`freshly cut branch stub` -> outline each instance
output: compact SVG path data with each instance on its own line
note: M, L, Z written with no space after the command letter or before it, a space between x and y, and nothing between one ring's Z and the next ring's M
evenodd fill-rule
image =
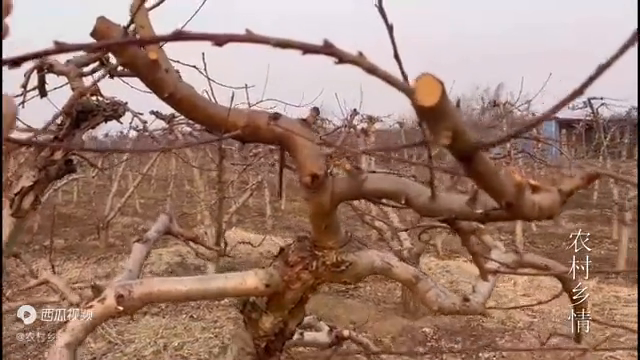
M443 85L441 81L434 76L430 74L421 74L416 80L414 88L414 96L417 103L422 106L429 107L435 106L439 102L443 92Z

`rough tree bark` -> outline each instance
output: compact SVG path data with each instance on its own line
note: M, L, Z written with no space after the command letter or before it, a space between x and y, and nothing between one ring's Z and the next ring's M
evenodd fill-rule
M624 194L622 202L622 216L617 216L618 224L617 229L619 230L618 237L619 241L616 262L616 270L626 270L629 242L629 237L632 214L631 213L633 206L631 206L630 196L632 192L632 187L628 185L624 185L623 195ZM632 127L626 124L624 131L624 139L622 142L622 149L620 159L623 165L624 166L628 157L629 144L631 143Z
M163 101L187 118L211 130L235 134L236 141L280 145L292 156L302 186L307 192L312 236L301 236L291 245L283 249L269 269L180 279L180 287L173 279L145 279L108 289L98 303L90 304L106 312L93 322L70 322L57 338L55 348L64 351L57 354L70 354L96 325L121 311L130 312L152 301L184 301L215 298L221 296L262 296L245 301L242 312L247 330L252 337L254 349L259 360L277 358L305 316L305 306L311 294L323 282L354 282L373 274L385 275L410 288L426 306L444 313L481 313L495 283L495 275L485 274L475 288L474 294L463 298L446 290L416 269L400 261L392 255L369 250L348 252L341 247L350 240L343 234L335 210L341 202L369 198L387 198L407 205L424 216L453 217L455 227L472 242L472 232L462 220L480 221L524 219L528 220L549 219L558 214L565 201L579 189L589 185L598 176L592 174L568 179L556 187L547 186L502 172L482 153L475 149L472 139L445 93L441 82L432 75L422 75L416 81L413 100L417 114L433 135L463 166L470 177L500 205L499 209L479 212L466 206L466 196L453 194L433 199L426 188L409 180L378 174L354 173L344 177L328 177L324 155L313 132L298 120L257 110L232 109L210 102L180 78L167 59L162 49L145 50L135 46L123 46L110 49L120 64L129 70ZM491 257L507 264L545 269L565 267L529 254L512 255L494 246ZM100 16L90 35L96 40L110 40L126 36L122 27ZM135 16L139 36L153 36L153 31L145 7ZM562 277L563 285L568 289L572 284L568 277ZM500 267L494 263L485 266Z
M74 57L62 63L56 60L44 59L39 60L33 69L40 69L45 73L55 74L66 78L73 93L61 112L62 120L52 125L51 131L55 136L50 135L53 142L61 143L80 139L85 132L92 129L101 124L113 120L119 120L125 113L124 103L116 100L103 98L93 98L89 95L96 91L94 87L86 85L82 77L82 69L96 62L102 58L103 54L88 54ZM75 161L71 158L72 152L68 150L48 148L42 149L35 148L29 152L30 160L28 166L24 168L19 178L14 182L10 181L9 190L3 193L3 249L7 249L9 253L13 244L40 205L42 197L51 184L76 171Z
M116 59L163 101L185 117L213 131L234 134L235 140L281 146L292 156L308 204L311 235L300 235L294 243L283 248L270 267L241 272L176 278L125 279L107 287L98 298L86 305L94 311L92 320L71 320L61 329L49 354L49 359L73 359L78 347L97 326L110 318L131 313L150 303L207 300L229 297L252 297L243 303L242 312L246 329L251 336L255 353L258 359L277 359L305 317L305 304L320 284L331 282L355 283L371 275L383 275L403 284L430 309L446 314L482 314L496 282L496 271L504 266L554 271L568 296L576 284L568 275L568 268L550 260L528 253L518 254L507 252L499 242L493 241L485 234L481 225L472 222L551 219L560 212L563 204L577 191L591 184L599 175L591 173L566 179L555 186L541 184L501 170L478 149L457 111L448 98L441 81L429 73L418 76L412 89L385 73L384 77L410 98L421 123L428 128L433 139L451 153L475 182L492 200L472 207L468 206L468 197L462 194L444 194L434 198L428 189L410 180L382 174L370 174L354 171L345 176L329 176L325 156L315 133L299 120L259 110L232 109L209 101L181 79L160 47L125 45L108 49ZM388 199L408 206L421 215L443 219L458 233L480 271L480 276L470 295L458 296L435 282L427 275L390 254L372 250L353 251L348 245L350 238L343 233L335 211L342 202L364 199ZM118 39L128 36L123 28L104 17L99 17L91 33L96 41ZM138 37L154 36L146 8L135 0L131 9L141 9L134 16ZM324 54L352 64L364 59L325 44L331 51L306 51ZM488 246L491 261L479 255L482 251L480 244ZM373 64L367 63L367 73L384 73ZM286 45L280 46L308 50L309 45ZM574 312L587 308L584 302L575 306ZM247 38L258 36L247 32Z

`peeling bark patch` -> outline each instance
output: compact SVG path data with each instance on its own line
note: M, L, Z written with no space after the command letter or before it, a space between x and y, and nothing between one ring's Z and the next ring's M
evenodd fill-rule
M311 285L314 281L314 275L313 275L318 260L316 255L311 248L308 240L298 239L302 241L296 241L289 249L285 250L283 265L280 269L280 273L284 282L286 287L290 289L296 289Z
M308 297L303 297L285 317L272 314L267 309L268 305L266 299L251 298L244 303L241 311L243 315L245 326L250 332L252 336L255 350L258 359L271 359L276 355L281 353L285 343L291 338L297 327L302 321L304 312L298 315L300 307L303 311Z
M314 250L309 234L304 234L297 237L293 243L284 247L275 260L272 266L278 271L284 284L284 289L268 298L251 298L244 303L241 311L246 328L251 336L258 359L271 359L282 353L285 343L292 337L305 315L305 307L311 294L315 292L319 281L318 271L319 261L319 254Z
M348 270L352 264L352 262L347 260L338 252L332 251L334 252L326 252L321 255L314 269L319 275L319 276L323 277L323 274L329 274L342 273ZM346 281L350 283L347 279Z

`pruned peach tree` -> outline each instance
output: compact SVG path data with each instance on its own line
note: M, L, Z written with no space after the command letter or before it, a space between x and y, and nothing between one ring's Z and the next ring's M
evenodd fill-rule
M278 359L289 341L319 340L316 336L306 337L298 330L301 325L323 327L305 312L308 299L324 283L356 283L372 275L380 275L399 282L425 306L438 313L464 315L483 314L501 269L515 272L533 269L555 275L568 297L577 284L564 265L520 248L512 252L488 234L482 225L493 222L550 220L558 216L568 199L597 180L601 174L595 171L564 178L551 184L525 178L512 169L502 168L484 152L532 130L581 94L638 40L637 29L615 53L571 93L547 111L495 139L480 141L470 131L462 113L449 98L444 83L434 74L423 73L410 83L398 54L392 28L380 1L377 6L388 30L402 78L397 77L370 62L364 54L345 51L326 39L321 45L247 32L239 34L217 34L180 31L165 35L156 35L148 13L160 3L146 6L144 0L133 0L130 8L131 22L123 26L103 16L97 18L89 34L96 42L81 44L56 43L53 48L3 59L3 66L14 68L35 59L33 70L40 75L53 74L67 78L74 93L57 119L51 120L49 140L25 142L8 137L9 145L31 145L32 165L3 197L3 249L8 250L20 231L19 224L35 212L42 197L52 183L75 171L67 144L99 124L122 117L125 103L101 96L94 83L86 84L82 75L92 66L104 70L103 75L136 77L161 100L182 116L212 132L242 143L256 143L277 146L290 155L300 186L304 189L311 232L298 236L293 243L282 248L270 266L242 271L180 278L139 278L142 264L159 233L186 236L170 216L160 217L143 241L135 242L125 272L101 288L83 306L93 312L91 320L70 320L60 331L48 354L50 360L75 359L78 347L101 324L115 317L131 314L149 304L219 299L232 297L244 299L240 310L252 345L249 349L257 359ZM424 138L422 145L426 151L445 149L459 164L481 193L487 194L488 201L477 202L477 196L443 191L392 174L370 173L360 166L342 166L340 171L328 171L335 168L336 150L360 156L361 150L350 149L321 137L317 129L305 121L274 112L225 106L203 96L179 75L159 42L198 40L220 47L234 43L256 44L334 58L336 63L354 66L401 92L410 100ZM471 293L460 296L440 285L428 275L389 252L373 250L363 247L344 230L336 211L341 204L360 200L391 201L410 208L422 217L433 219L457 234L480 272ZM3 134L15 125L16 108L12 98L3 95ZM60 63L47 57L81 50L87 53ZM3 19L11 13L11 1L3 0ZM346 334L330 332L331 336L320 340L331 342ZM576 313L588 307L587 301L573 306ZM574 340L582 343L582 334L576 333ZM3 39L9 29L3 23Z

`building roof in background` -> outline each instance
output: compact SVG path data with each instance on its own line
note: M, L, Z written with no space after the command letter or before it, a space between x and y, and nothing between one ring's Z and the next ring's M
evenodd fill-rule
M556 122L562 124L573 124L583 122L591 122L594 120L591 118L569 117L558 117L556 116L551 119ZM637 124L638 120L637 118L632 118L621 116L614 116L612 117L606 117L603 119L607 122L624 122L633 123Z

